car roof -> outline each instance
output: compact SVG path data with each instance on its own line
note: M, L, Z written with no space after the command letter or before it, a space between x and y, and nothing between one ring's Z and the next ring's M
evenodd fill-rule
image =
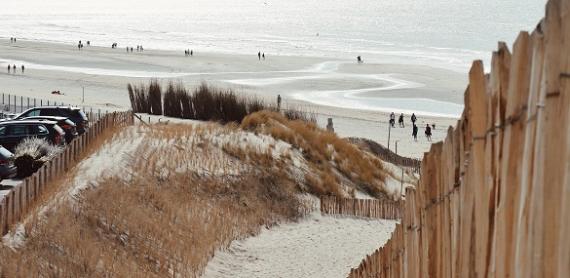
M27 117L20 119L20 121L28 119L31 120L39 120L46 119L50 120L59 121L69 119L68 117L58 116L30 116L28 117Z
M57 123L56 121L44 120L7 120L9 121L4 121L0 122L0 125L19 124L42 124L53 125L57 125Z
M80 107L66 106L37 106L39 107L34 107L27 110L38 109L64 109L77 110L81 110L81 108Z

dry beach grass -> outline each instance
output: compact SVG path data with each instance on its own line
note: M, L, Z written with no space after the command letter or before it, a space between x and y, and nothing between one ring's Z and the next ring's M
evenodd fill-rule
M357 189L381 198L389 198L382 189L386 171L379 160L359 150L348 142L309 123L300 120L290 121L279 113L263 111L246 117L241 126L234 124L222 125L214 123L186 124L157 124L150 126L136 126L107 137L98 145L107 150L108 156L89 157L62 182L73 185L70 180L89 182L89 186L70 191L79 193L52 206L46 207L39 206L25 226L25 235L22 245L16 248L0 247L0 271L4 277L72 277L93 276L116 277L161 277L165 276L191 277L200 275L216 250L227 248L233 240L256 235L262 227L298 219L311 210L312 204L298 197L303 193L318 195L351 196ZM102 167L98 180L85 181L89 176L83 173L93 167ZM118 156L126 158L124 163L114 160Z

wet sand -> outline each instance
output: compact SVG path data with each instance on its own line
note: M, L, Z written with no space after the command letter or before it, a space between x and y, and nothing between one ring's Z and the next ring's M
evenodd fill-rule
M266 52L266 60L259 61L256 52L251 55L235 55L194 51L194 57L185 57L183 50L177 52L146 49L142 52L127 53L123 46L116 49L86 46L81 52L73 45L56 44L40 42L19 41L13 45L7 39L0 41L0 93L5 93L112 110L129 109L129 103L126 87L128 83L143 83L154 77L163 82L181 82L190 88L204 82L224 87L231 87L244 94L253 94L274 102L278 93L282 95L285 107L301 108L318 113L319 124L326 125L326 118L333 117L336 131L342 136L353 136L370 138L386 145L388 136L388 111L406 112L407 128L398 128L390 130L391 148L394 149L394 141L399 140L398 153L419 158L429 146L423 135L425 124L436 123L433 141L444 138L446 126L455 124L454 116L460 112L466 75L446 70L422 66L378 64L358 64L348 59L335 60L313 57L274 56ZM409 113L418 111L419 139L417 143L412 141ZM17 64L16 73L8 73L6 64ZM51 95L54 90L60 90L64 95ZM27 67L23 75L20 69L21 63Z

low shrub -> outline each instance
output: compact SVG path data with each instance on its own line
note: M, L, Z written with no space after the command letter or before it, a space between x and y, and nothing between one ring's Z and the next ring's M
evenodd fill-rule
M24 178L30 176L38 170L45 162L49 161L58 154L63 151L63 148L58 146L53 145L44 139L36 138L26 138L15 148L14 163L18 170L17 174L19 178Z

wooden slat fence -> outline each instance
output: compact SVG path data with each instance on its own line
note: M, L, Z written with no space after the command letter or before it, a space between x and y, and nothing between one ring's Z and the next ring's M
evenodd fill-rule
M131 112L114 112L104 115L90 127L90 129L70 143L64 150L50 161L46 163L35 173L31 176L23 180L20 184L9 189L6 195L0 197L0 234L3 235L7 233L10 226L18 222L27 211L29 205L33 203L38 196L44 191L50 182L59 177L76 164L78 159L86 150L96 138L109 128L123 127L135 124Z
M416 188L407 188L402 220L386 245L364 259L358 268L351 271L349 277L547 277L570 277L570 0L550 0L546 6L546 16L532 33L521 32L515 42L512 55L503 42L493 54L490 73L485 75L481 61L474 62L469 74L469 85L465 94L465 109L455 128L449 128L446 140L433 145L422 161L420 181Z
M389 200L367 199L361 199L341 198L324 196L320 198L320 205L321 213L325 215L341 215L363 217L369 218L388 219L394 220L401 218L401 208L400 210L401 203Z

